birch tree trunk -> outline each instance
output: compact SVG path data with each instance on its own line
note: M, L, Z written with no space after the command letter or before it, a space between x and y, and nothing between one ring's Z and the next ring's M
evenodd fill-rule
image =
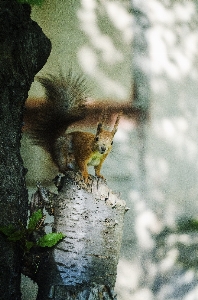
M54 231L63 233L67 236L53 250L48 252L40 264L36 280L39 287L37 300L41 300L54 299L54 300L85 299L93 300L100 299L116 299L114 292L117 270L117 266L121 244L123 223L124 215L126 210L125 202L121 199L109 189L103 180L99 180L93 177L91 183L87 187L74 172L67 172L67 176L63 178L63 186L61 190L58 194L54 206Z

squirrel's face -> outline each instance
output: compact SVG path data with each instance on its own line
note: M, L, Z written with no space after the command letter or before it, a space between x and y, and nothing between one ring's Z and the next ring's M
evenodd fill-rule
M104 154L109 153L112 147L113 141L113 136L111 132L103 130L102 130L97 134L96 135L94 139L94 145L93 150L99 152L100 154Z
M109 153L112 147L113 142L113 138L117 130L118 125L121 114L119 114L116 119L113 130L111 131L109 131L103 130L102 125L102 123L99 123L98 125L96 134L94 140L93 151L96 151L100 153L101 155Z

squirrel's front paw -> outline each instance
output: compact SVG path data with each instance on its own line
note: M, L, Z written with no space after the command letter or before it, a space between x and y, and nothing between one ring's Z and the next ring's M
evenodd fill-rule
M84 172L86 171L82 172L82 176L85 183L87 184L89 179L89 175L88 172Z
M104 176L100 174L96 174L97 177L103 180L106 180Z

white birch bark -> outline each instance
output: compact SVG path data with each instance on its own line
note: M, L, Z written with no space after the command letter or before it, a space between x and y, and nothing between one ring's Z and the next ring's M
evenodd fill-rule
M124 201L111 191L103 180L92 177L92 183L87 186L72 172L68 172L67 176L63 180L63 186L54 204L54 231L64 233L66 236L49 254L39 267L39 271L37 275L39 290L37 299L54 299L58 300L65 299L117 299L113 291L116 279L117 269L122 237L123 220L126 209Z

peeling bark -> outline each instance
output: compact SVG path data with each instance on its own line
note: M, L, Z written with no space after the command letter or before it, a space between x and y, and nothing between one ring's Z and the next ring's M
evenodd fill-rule
M26 225L28 196L24 178L26 171L23 167L23 163L20 154L20 143L24 104L28 95L28 91L36 73L40 70L45 63L50 52L50 43L36 23L31 20L30 15L30 6L18 4L16 0L12 0L6 1L0 0L0 225L5 226L12 224L17 227L20 221ZM20 286L21 258L21 252L16 245L9 243L2 234L0 236L0 299L13 300L21 299Z
M78 177L75 173L70 171L63 179L63 186L54 203L54 224L53 228L55 232L63 232L66 236L52 251L48 251L39 265L38 271L36 275L36 281L39 287L37 300L43 300L52 299L56 300L67 299L91 299L89 300L104 299L111 300L116 298L113 290L115 284L122 237L122 232L124 215L126 211L125 202L110 190L104 181L92 177L91 183L87 186Z

